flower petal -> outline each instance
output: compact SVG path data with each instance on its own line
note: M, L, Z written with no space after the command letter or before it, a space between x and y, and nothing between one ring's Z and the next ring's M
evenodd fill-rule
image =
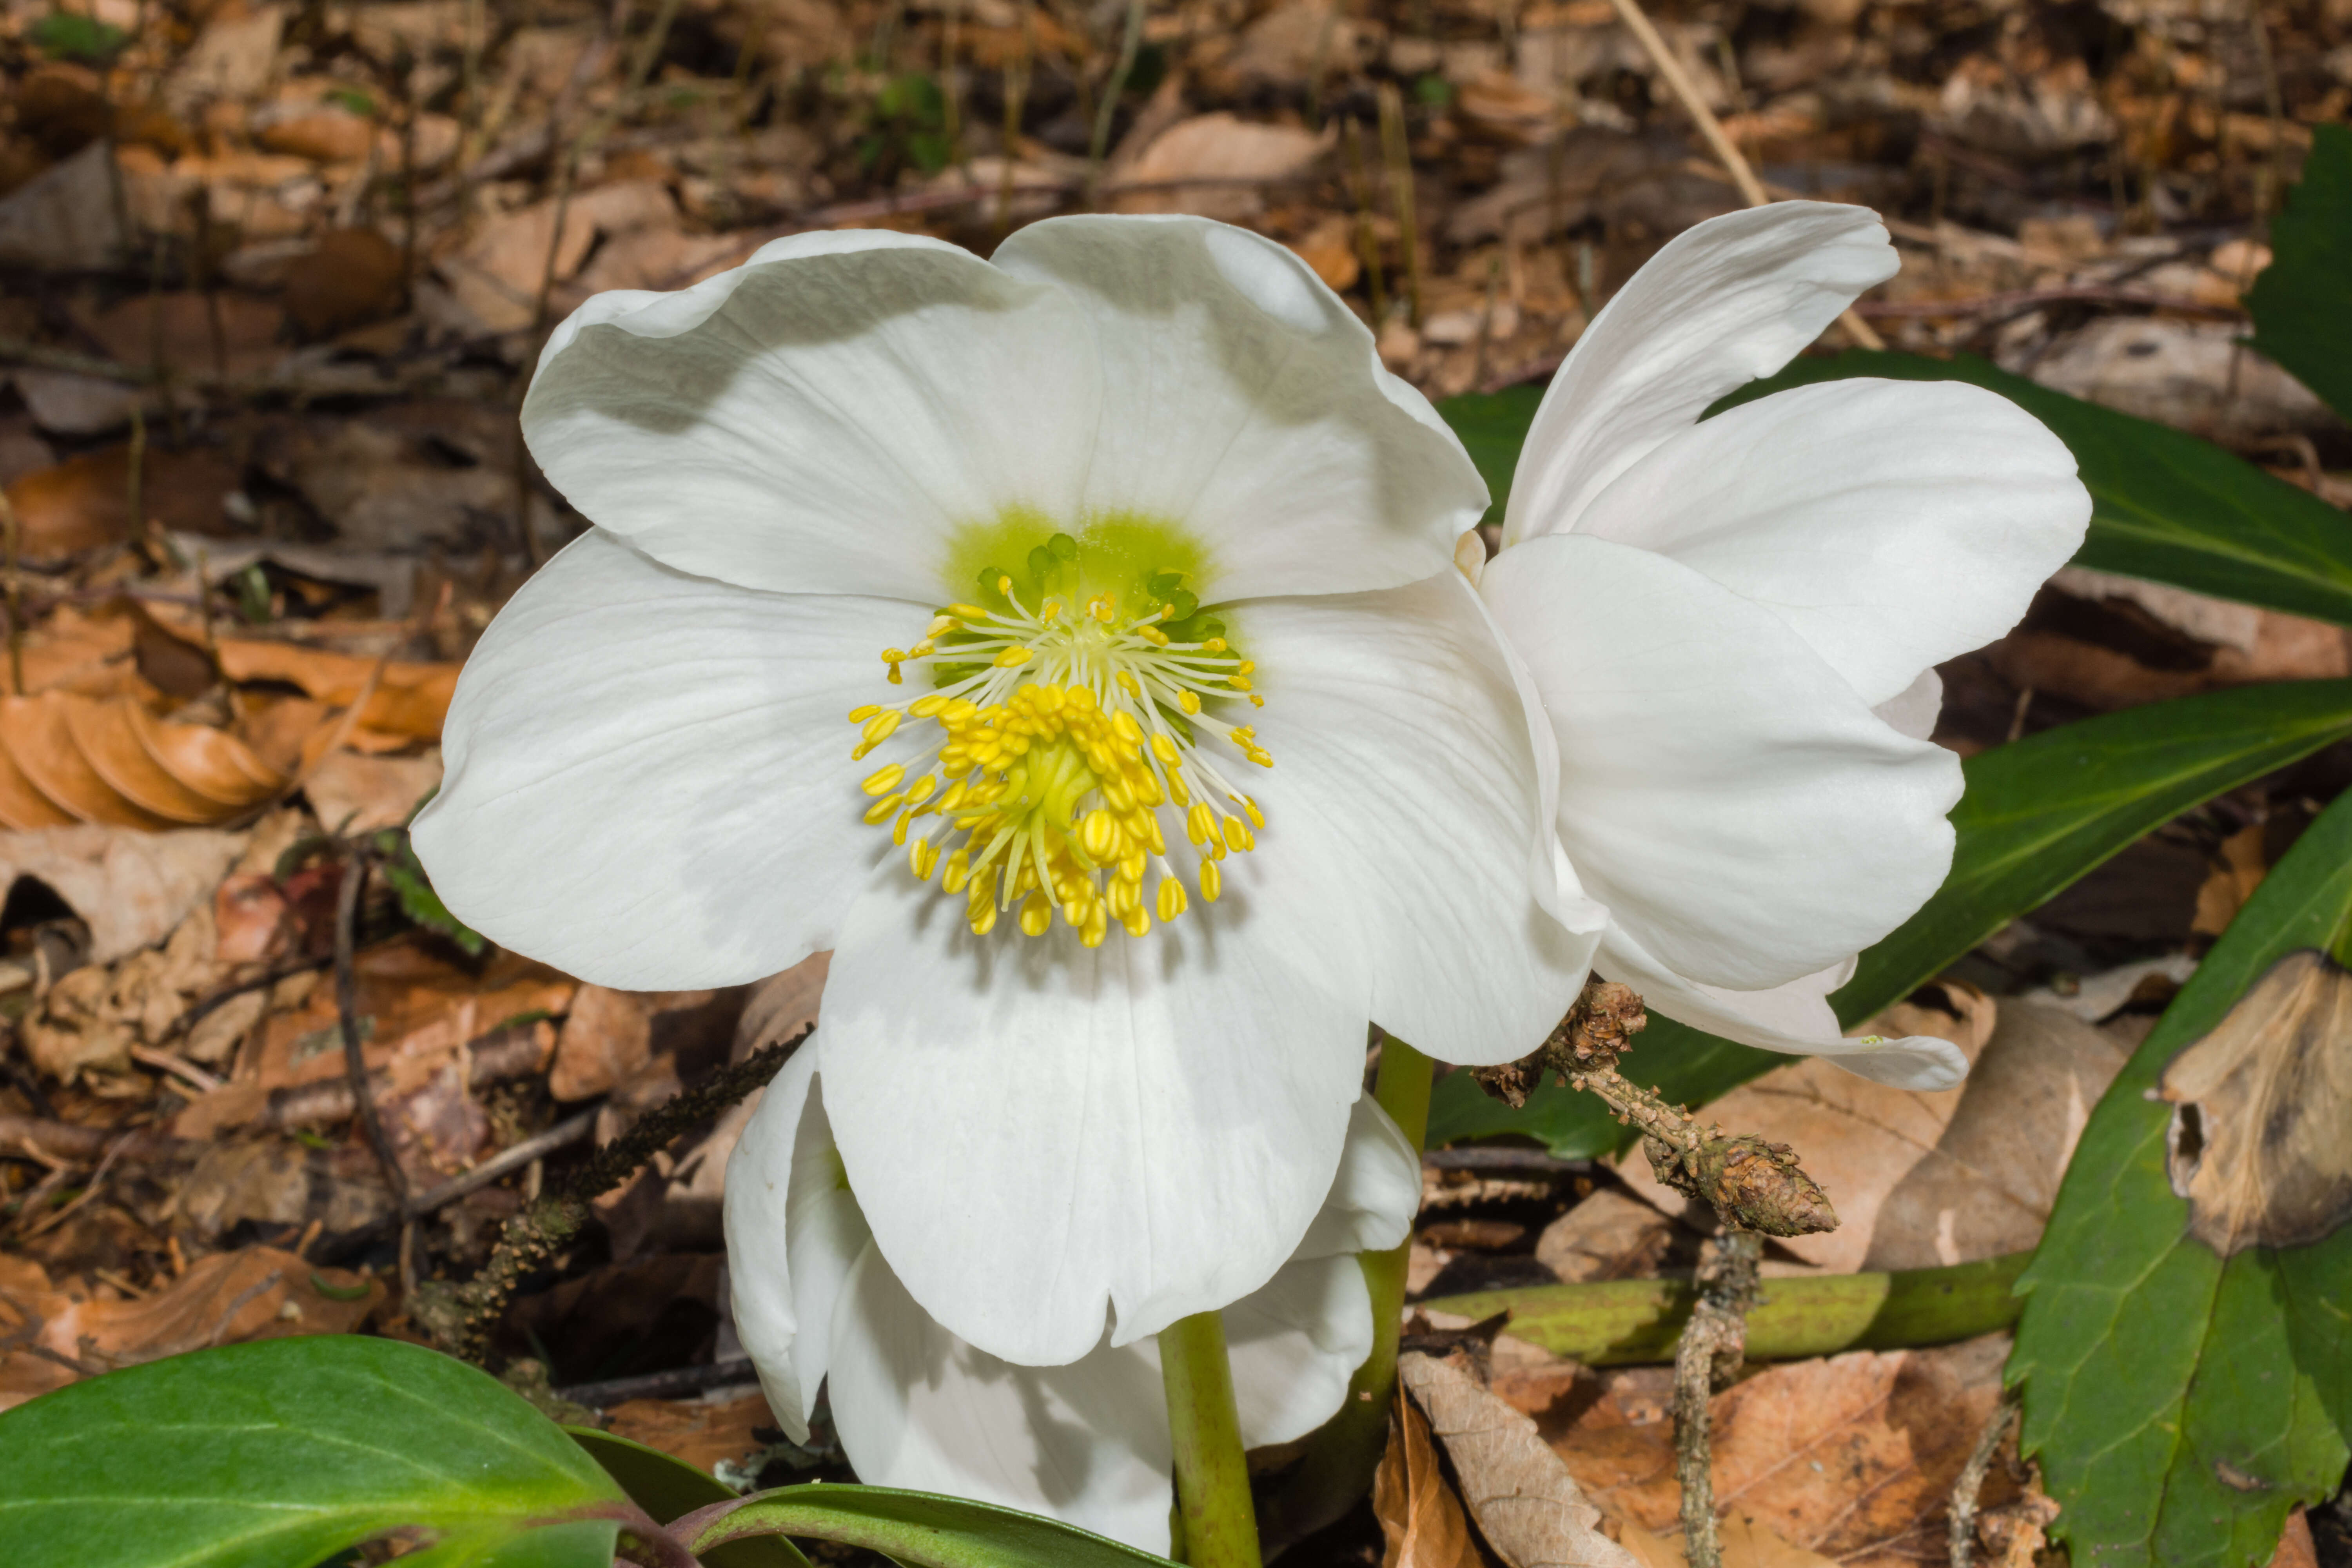
M1786 202L1716 217L1684 231L1652 258L1595 318L1546 391L1523 450L1507 503L1504 543L1579 528L1583 509L1613 479L1663 441L1694 424L1713 401L1755 378L1774 373L1808 344L1862 291L1895 275L1898 259L1877 216L1863 207L1809 202Z
M1930 896L1948 868L1953 833L1943 816L1960 794L1960 768L1951 753L1896 733L1779 617L1675 562L1626 545L1562 534L1507 550L1486 570L1482 592L1535 678L1561 750L1559 832L1570 860L1620 928L1677 974L1716 984L1759 990L1820 970L1882 937Z
M830 1405L845 1451L864 1483L961 1496L1049 1515L1162 1556L1169 1551L1172 1457L1156 1344L1097 1349L1071 1364L1048 1367L1012 1365L961 1341L937 1322L903 1287L877 1248L868 1246L852 1270L834 1318Z
M1899 732L1916 740L1930 740L1940 717L1945 694L1939 672L1930 666L1912 684L1894 697L1874 705L1874 712Z
M1651 1008L1680 1022L1761 1049L1825 1057L1855 1074L1898 1088L1935 1091L1957 1088L1969 1071L1968 1058L1950 1042L1932 1037L1853 1038L1842 1034L1826 996L1852 975L1852 959L1767 990L1736 991L1690 982L1664 968L1622 931L1612 931L1603 942L1598 962L1602 973L1636 989Z
M1407 1237L1422 1200L1421 1161L1412 1143L1369 1093L1356 1100L1339 1168L1324 1204L1293 1257L1302 1259L1392 1248Z
M1422 395L1381 367L1370 331L1291 250L1255 234L1192 216L1073 216L1032 224L1005 241L993 258L1009 275L1060 285L1095 323L1102 405L1084 493L1087 508L1174 518L1207 544L1214 564L1202 577L1202 600L1387 587L1425 577L1449 562L1454 540L1483 514L1488 493L1465 450Z
M2081 545L2092 505L2069 449L2032 416L1999 395L1962 384L1853 380L1794 388L1727 412L1664 441L1592 500L1576 531L1648 549L1679 561L1781 616L1873 705L1899 696L1927 667L1993 640L2015 626L2038 586Z
M1286 943L1301 969L1361 983L1370 1018L1436 1057L1454 1062L1507 1061L1535 1048L1580 989L1601 921L1596 908L1581 934L1565 930L1531 887L1530 850L1545 835L1544 788L1527 710L1498 636L1459 574L1450 569L1415 585L1375 594L1251 601L1235 613L1267 700L1259 732L1276 763L1245 781L1267 816L1258 851L1223 863L1228 897L1247 904L1251 939Z
M1256 1447L1294 1441L1315 1430L1339 1410L1353 1374L1373 1350L1374 1329L1370 1294L1356 1257L1342 1254L1286 1264L1265 1287L1226 1308L1223 1313L1243 1445Z
M566 548L509 601L467 660L444 729L445 784L415 825L415 847L452 912L495 941L595 983L625 989L695 988L747 982L785 969L831 941L841 913L890 846L858 824L859 775L845 713L876 689L877 639L925 612L898 603L842 596L764 595L688 576L646 559L606 533L591 532Z
M677 293L597 295L551 337L520 413L525 438L550 479L583 513L672 566L751 588L904 597L930 605L967 586L943 575L945 542L958 526L990 522L1010 505L1074 517L1097 421L1099 369L1090 327L1064 290L1019 280L957 247L919 237L856 230L795 237L769 244L743 265Z
M1328 1190L1360 1083L1366 1010L1240 923L1237 900L1202 906L1135 941L1119 933L1090 951L1063 924L1034 939L972 936L955 900L903 877L877 884L853 907L831 966L826 993L825 1100L849 1174L880 1247L909 1290L960 1337L1026 1365L1068 1363L1090 1351L1112 1318L1117 1343L1129 1343L1186 1314L1222 1306L1263 1285L1297 1246Z
M788 1246L790 1226L788 1196L795 1139L815 1064L814 1050L803 1047L764 1089L728 1162L724 1214L732 1312L738 1333L759 1372L770 1406L794 1441L806 1439L806 1414L824 1370L804 1380L796 1351L803 1321L796 1310Z

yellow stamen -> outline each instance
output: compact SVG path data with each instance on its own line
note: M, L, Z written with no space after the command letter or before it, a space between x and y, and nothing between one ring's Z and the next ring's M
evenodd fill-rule
M905 776L907 770L903 764L893 763L877 770L864 781L862 786L865 792L870 795L881 795L894 789Z

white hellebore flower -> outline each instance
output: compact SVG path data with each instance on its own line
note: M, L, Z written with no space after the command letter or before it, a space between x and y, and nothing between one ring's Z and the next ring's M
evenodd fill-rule
M1486 497L1468 458L1422 396L1381 370L1364 326L1284 247L1198 218L1076 217L1025 227L987 261L932 239L870 231L793 237L683 292L597 295L552 335L522 410L523 431L548 476L596 526L525 584L467 663L446 727L446 783L415 826L415 845L452 910L503 944L609 986L668 990L749 981L834 948L825 1000L826 1109L865 1216L898 1281L953 1334L1010 1362L1063 1363L1258 1290L1297 1249L1338 1169L1370 1020L1452 1059L1507 1059L1542 1039L1580 985L1599 919L1574 937L1543 910L1526 859L1551 809L1507 653L1450 558Z
M1530 677L1557 742L1560 878L1610 910L1595 966L1669 1017L1769 1050L1831 1055L1862 1075L1911 1089L1949 1089L1967 1070L1956 1047L1925 1037L1878 1042L1843 1038L1825 997L1851 974L1855 955L1916 910L1947 876L1954 840L1946 815L1962 792L1958 758L1927 742L1941 700L1935 664L2001 636L2082 541L2091 505L2068 449L2034 418L1998 395L1960 384L1855 379L1787 390L1699 422L1712 402L1785 363L1898 261L1875 215L1856 206L1792 202L1725 216L1693 227L1659 250L1596 318L1546 392L1523 450L1507 505L1501 553L1478 576L1483 597Z
M802 1441L824 1381L841 1445L863 1482L967 1497L1050 1515L1164 1556L1170 1548L1171 1444L1156 1340L1096 1347L1069 1365L1012 1365L961 1341L917 1302L873 1241L827 1119L834 1042L822 1037L799 1051L767 1090L728 1164L726 1219L736 1325L782 1427ZM1265 1285L1223 1309L1244 1446L1260 1447L1301 1438L1339 1411L1353 1373L1373 1348L1372 1304L1354 1253L1402 1242L1421 1198L1420 1160L1395 1125L1368 1096L1355 1102L1339 1172L1298 1248Z

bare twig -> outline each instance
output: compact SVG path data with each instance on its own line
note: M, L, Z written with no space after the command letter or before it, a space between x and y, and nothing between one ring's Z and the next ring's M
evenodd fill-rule
M357 983L353 951L357 912L371 858L365 849L356 849L346 860L337 902L335 935L335 976L336 998L347 1081L358 1117L397 1207L404 1215L408 1205L407 1184L373 1101L357 1012Z
M1686 1560L1691 1568L1720 1568L1721 1557L1712 1491L1710 1438L1710 1403L1713 1393L1735 1377L1744 1359L1746 1315L1755 1298L1762 1240L1755 1232L1732 1229L1700 1268L1700 1298L1677 1347L1675 1377L1675 1438Z
M1393 83L1381 83L1377 94L1383 155L1406 272L1409 324L1418 331L1423 320L1422 267L1419 251L1413 174L1402 97Z
M65 1220L90 1201L102 1188L105 1178L124 1149L131 1141L132 1135L125 1134L117 1138L110 1144L90 1180L79 1194L50 1215L26 1228L24 1234L28 1238L39 1236L63 1224Z
M1951 1493L1948 1510L1948 1548L1950 1568L1974 1568L1974 1530L1982 1486L1992 1461L2021 1407L2021 1384L2005 1389L1977 1440Z
M676 1399L702 1394L710 1390L754 1381L758 1374L753 1363L746 1356L697 1365L553 1389L558 1398L601 1410L631 1399L646 1398Z
M434 1187L415 1198L410 1205L414 1215L426 1215L531 1163L585 1138L593 1132L597 1111L586 1110L510 1147L472 1169Z
M1620 18L1646 52L1658 73L1732 180L1748 206L1768 205L1771 199L1748 161L1704 100L1693 82L1636 0L1611 0ZM1851 309L1838 319L1854 342L1866 350L1884 351L1885 340Z
M1145 9L1144 0L1129 0L1120 50L1097 112L1091 138L1086 185L1087 206L1091 210L1098 205L1102 167L1118 102L1135 65L1141 41Z

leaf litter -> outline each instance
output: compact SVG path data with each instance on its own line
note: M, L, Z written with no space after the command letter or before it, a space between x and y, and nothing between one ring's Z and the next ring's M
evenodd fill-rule
M462 659L499 603L580 526L518 451L510 416L541 330L599 288L680 288L784 233L877 223L986 248L1009 224L1077 207L1216 213L1286 242L1370 321L1388 365L1433 395L1528 385L1658 244L1737 200L1606 4L1173 4L1150 8L1134 74L1109 92L1123 21L1113 7L691 0L673 9L437 5L307 10L235 0L79 12L18 0L0 13L1 475L17 531L0 724L0 1009L13 1025L0 1084L0 1399L200 1342L308 1331L404 1331L408 1278L465 1278L524 1198L677 1089L814 1017L824 966L707 996L624 996L465 943L392 872L371 879L356 961L363 1061L405 1181L430 1188L588 1110L586 1135L418 1220L405 1247L341 1069L331 916L351 837L394 831L438 780L438 728ZM2024 10L1808 0L1757 9L1660 5L1667 41L1775 191L1866 201L1891 216L1903 271L1861 307L1897 347L1974 351L2044 383L2206 435L2341 506L2352 444L2295 382L2238 346L2246 294L2307 228L2263 226L2323 123L2352 106L2352 25L2340 7L2266 7L2259 26L2167 0ZM2329 752L2169 824L1973 953L1902 1023L1958 1039L1979 1065L1962 1094L1907 1097L1808 1064L1758 1080L1719 1114L1800 1146L1847 1224L1776 1248L1766 1275L1934 1266L2032 1247L2088 1108L2210 942L2352 770ZM1928 1561L1940 1539L1939 1489L1988 1409L1999 1340L1763 1367L1716 1398L1727 1550L1739 1563ZM646 1167L510 1315L500 1344L580 1386L656 1373L685 1380L606 1406L614 1427L693 1458L793 1475L735 1364L715 1224L740 1106ZM2278 613L2069 570L2006 639L1948 665L1940 742L1965 754L2092 713L2247 681L2352 674L2341 630ZM1704 1237L1643 1166L1432 1167L1412 1268L1416 1293L1689 1274ZM1656 1373L1579 1369L1503 1334L1492 1394L1523 1409L1624 1551L1675 1561L1671 1452ZM2251 1005L2166 1077L2210 1135L2179 1177L2227 1237L2258 1233L2284 1184L2243 1131L2336 1058ZM1438 1432L1405 1454L1382 1505L1310 1549L1364 1563L1399 1507L1419 1563L1508 1554L1473 1502L1510 1493L1503 1468ZM2031 1562L2051 1505L2002 1458L1977 1531L1984 1553ZM1381 87L1402 89L1402 166L1376 134Z

